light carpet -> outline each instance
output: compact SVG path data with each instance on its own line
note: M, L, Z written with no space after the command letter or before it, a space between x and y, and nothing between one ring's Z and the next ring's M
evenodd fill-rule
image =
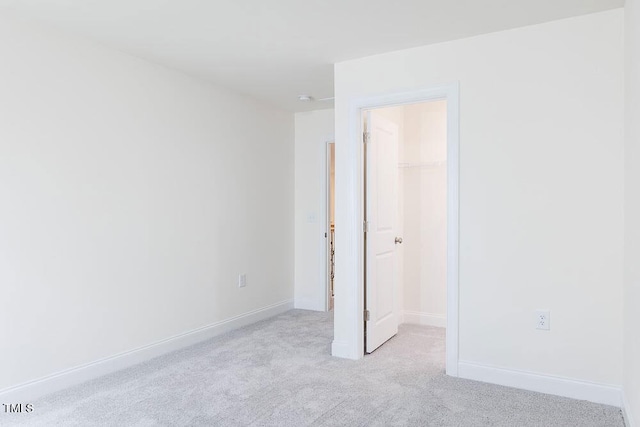
M327 313L294 310L278 316L136 366L34 401L34 412L27 414L0 414L0 425L59 426L431 426L574 426L587 427L624 426L621 411L613 407L444 376L444 329L412 325L401 325L398 335L359 362L330 357L330 348L333 332L332 316Z

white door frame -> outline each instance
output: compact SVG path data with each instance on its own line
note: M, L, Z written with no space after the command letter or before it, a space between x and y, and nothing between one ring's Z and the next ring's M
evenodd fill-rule
M362 114L364 110L439 100L447 100L447 317L446 340L446 374L452 376L458 376L459 328L458 258L459 248L459 82L402 92L396 92L353 99L349 108L349 137L348 162L352 173L361 174L363 170L363 125ZM358 340L356 358L364 357L364 319L362 314L364 310L364 237L362 227L364 216L364 177L358 177L353 183L359 186L353 204L360 216L359 221L351 221L347 224L341 224L342 233L354 237L352 241L358 243L351 245L342 245L340 249L350 251L349 259L358 259L357 283L341 285L357 286L358 299L342 302L349 305L349 312L357 314L348 318L355 323L348 326L356 328ZM334 346L344 345L349 343L334 343Z

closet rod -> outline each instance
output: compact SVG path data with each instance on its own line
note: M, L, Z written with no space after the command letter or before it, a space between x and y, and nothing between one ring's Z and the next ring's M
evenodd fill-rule
M435 162L431 162L409 163L399 163L398 166L400 168L433 168L442 166L446 165L446 161L433 161Z

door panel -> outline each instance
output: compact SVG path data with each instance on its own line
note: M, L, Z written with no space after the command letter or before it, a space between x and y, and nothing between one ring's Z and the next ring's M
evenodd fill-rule
M397 230L398 212L397 176L398 130L397 125L381 116L374 111L367 112L366 127L369 137L366 146L366 206L365 219L368 223L368 230L365 237L366 259L365 279L366 283L366 308L369 312L369 319L366 323L366 352L370 353L396 334L398 329L398 319L396 296L396 279L397 259L395 247L395 239Z
M394 272L394 252L386 252L376 256L375 266L376 270L376 278L375 282L377 287L376 290L377 296L376 300L377 304L376 308L377 322L379 323L383 321L394 314L394 309L393 305L394 301L392 289L388 284L392 283Z

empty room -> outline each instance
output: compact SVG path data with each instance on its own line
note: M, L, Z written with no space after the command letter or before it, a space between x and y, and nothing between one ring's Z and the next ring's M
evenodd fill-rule
M308 1L0 0L0 425L5 426L589 426L640 427L640 7L638 0Z

